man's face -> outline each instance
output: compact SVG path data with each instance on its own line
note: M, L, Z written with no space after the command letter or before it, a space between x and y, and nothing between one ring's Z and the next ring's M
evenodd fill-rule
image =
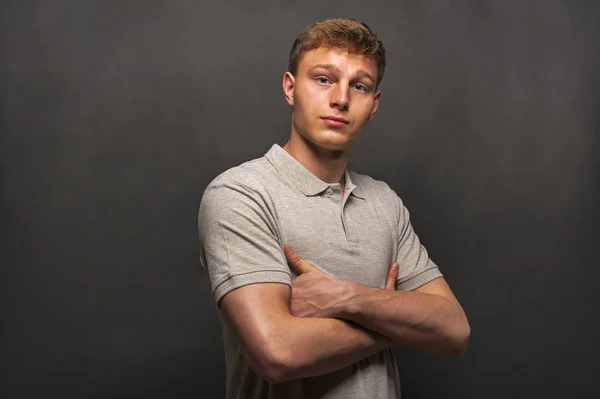
M332 150L340 150L348 148L360 135L364 126L375 115L381 93L375 89L377 74L377 65L374 59L358 54L349 54L347 48L327 47L320 47L302 54L295 77L288 72L284 75L283 86L288 104L293 107L292 120L292 130L308 141L320 147Z

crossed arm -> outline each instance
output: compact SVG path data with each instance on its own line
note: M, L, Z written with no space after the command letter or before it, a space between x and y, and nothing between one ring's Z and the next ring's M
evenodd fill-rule
M404 345L432 353L458 355L464 353L468 344L470 329L464 312L443 278L439 278L411 292L395 291L394 285L398 270L397 265L390 268L385 289L376 289L351 282L332 279L301 258L287 245L284 250L288 262L300 275L293 282L292 289L282 284L253 284L232 291L222 299L220 305L240 336L243 350L251 368L260 375L273 382L318 375L337 370L394 345Z

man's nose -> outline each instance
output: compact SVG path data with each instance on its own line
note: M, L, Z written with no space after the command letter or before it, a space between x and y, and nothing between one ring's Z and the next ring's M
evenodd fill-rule
M348 85L336 84L332 92L331 103L330 105L341 110L347 111L349 107L349 90Z

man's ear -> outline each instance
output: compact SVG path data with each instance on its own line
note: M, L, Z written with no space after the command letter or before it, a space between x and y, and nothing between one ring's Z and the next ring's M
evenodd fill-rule
M378 108L381 95L381 90L377 91L374 97L374 104L371 112L369 116L368 121L371 121L374 117L376 113Z
M294 96L295 78L292 74L288 71L284 73L282 85L283 91L287 102L289 106L294 107Z

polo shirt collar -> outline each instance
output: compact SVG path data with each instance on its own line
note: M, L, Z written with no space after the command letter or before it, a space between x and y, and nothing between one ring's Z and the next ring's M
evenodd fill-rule
M319 194L327 189L332 184L323 181L313 174L280 146L274 143L271 148L265 155L267 159L276 169L289 177L292 184L303 193L307 196L313 196ZM350 176L351 173L346 167L345 172L345 187L350 190L350 194L361 199L365 199L362 189L353 183Z

